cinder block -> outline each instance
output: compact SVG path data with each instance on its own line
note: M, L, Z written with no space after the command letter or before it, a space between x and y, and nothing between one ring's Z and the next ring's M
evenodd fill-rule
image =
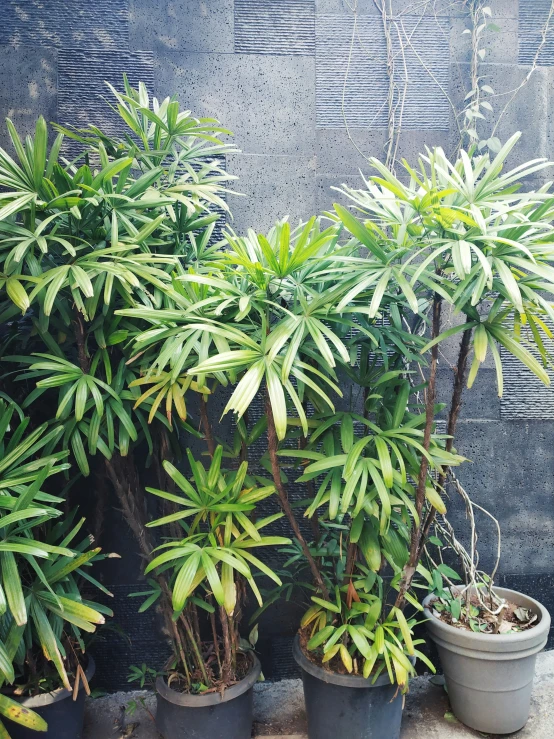
M235 51L241 53L290 55L288 54L309 55L315 54L315 7L314 0L234 0L234 27Z
M440 344L440 353L439 362L444 363L444 367L452 367L456 365L458 357L462 331L444 340ZM455 313L453 307L443 303L441 317L441 333L464 322L466 316L462 313ZM482 364L482 368L495 369L494 360L489 350L486 359Z
M316 14L336 14L353 15L353 11L354 3L350 0L315 0ZM380 13L374 1L375 0L357 0L356 5L358 15L380 15Z
M554 68L548 68L546 71L547 75L548 91L548 114L546 123L547 129L547 152L548 156L551 161L554 159L554 117L553 113L554 99ZM552 169L549 170L548 178L550 179L554 177L554 173Z
M142 50L181 50L189 52L212 52L229 53L233 52L233 0L174 0L170 2L152 2L152 0L130 0L130 27L129 32L131 48Z
M9 116L22 136L32 133L37 117L42 114L48 122L56 120L57 90L57 53L54 49L22 47L0 46L0 145L11 150L11 143L5 125L5 118Z
M482 367L472 388L464 387L463 396L463 403L459 419L468 420L474 419L489 420L500 420L500 399L498 395L495 370ZM440 419L446 419L450 409L454 377L453 368L448 367L441 361L437 376L437 402L446 404L445 408L440 415Z
M503 18L495 21L500 29L499 31L485 30L479 47L485 50L485 63L518 63L519 44L518 31L518 20L510 18ZM472 28L470 22L464 18L454 18L451 23L450 39L451 57L452 62L470 63L472 50L471 34L464 34L463 30Z
M378 129L374 130L335 128L323 128L316 131L317 174L358 175L360 170L367 175L370 170L368 159L372 156L384 158L387 135L385 129Z
M468 12L464 0L431 0L431 2L420 2L412 0L390 0L392 11L392 17L401 18L412 15L418 16L447 17L461 16Z
M392 10L393 17L400 17L408 15L420 15L454 17L461 17L467 15L468 11L466 0L431 0L431 2L408 0L391 0ZM517 18L518 14L518 0L490 0L487 4L490 8L492 12L492 18ZM533 3L536 0L528 0Z
M493 22L497 19L502 19L506 18L511 19L517 19L520 12L520 9L524 3L535 2L538 0L490 0L488 5L491 9Z
M234 54L189 54L167 52L158 54L156 61L156 87L159 96L177 94L181 102L197 114L215 117L235 133L234 143L246 153L255 154L312 156L314 152L315 126L314 59L306 56L265 56Z
M501 404L501 415L503 419L510 420L527 419L554 420L554 390L552 386L547 386L516 358L508 352L502 348L501 353L504 375L504 391ZM551 355L554 345L553 340L545 339L544 343L547 352ZM550 368L548 372L551 382L554 382L554 373ZM533 351L538 360L541 361L539 352Z
M128 0L71 0L71 4L64 0L49 0L45 3L34 0L5 0L1 3L2 17L0 28L0 44L7 44L64 48L118 49L128 48Z
M472 461L459 467L457 474L463 485L474 501L488 510L500 521L502 533L502 547L501 572L533 574L552 571L552 553L554 545L554 477L544 472L554 467L554 447L552 443L554 432L554 421L511 422L507 421L471 421L460 422L456 435L456 450ZM496 552L496 527L485 515L478 513L477 522L479 537L480 568L490 572ZM467 542L469 534L469 522L466 518L464 505L456 493L452 493L448 511L449 518L455 527L457 535Z
M450 155L452 151L452 135L450 130L431 131L427 130L410 130L401 132L397 154L397 173L400 177L404 169L401 163L402 159L406 159L410 166L416 165L420 154L425 154L427 148L431 149L439 146L443 148L446 153Z
M233 154L227 158L227 170L240 178L234 184L234 189L238 192L243 193L245 197L228 195L228 201L234 220L228 219L228 226L240 234L245 232L247 228L253 228L257 231L267 231L276 221L288 215L291 225L298 225L300 220L305 220L315 214L315 159L311 157L268 156Z
M547 133L549 112L548 99L549 81L547 69L536 68L526 82L531 67L511 64L483 64L480 69L482 83L490 85L496 94L490 98L494 113L486 113L490 117L485 121L479 121L478 130L484 139L491 135L493 124L501 117L496 134L503 142L517 131L522 131L523 135L508 160L509 166L516 166L528 160L547 156L548 150ZM469 64L453 64L451 74L451 99L457 109L463 108L463 100L469 89Z

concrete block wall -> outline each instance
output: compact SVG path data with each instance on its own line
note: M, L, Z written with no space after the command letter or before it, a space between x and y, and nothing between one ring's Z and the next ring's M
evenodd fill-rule
M0 0L0 120L9 115L26 134L39 114L61 123L115 125L102 103L105 79L117 86L125 70L133 83L143 80L158 98L177 93L181 103L198 114L217 117L235 133L234 141L241 152L228 157L228 171L239 176L237 188L246 197L230 196L236 230L268 228L276 218L288 214L293 222L327 208L340 196L330 187L359 182L359 169L368 174L367 156L382 156L386 145L386 56L381 20L373 0L357 0L358 15L355 28L351 0L79 0ZM504 530L500 580L537 596L554 609L554 390L543 388L524 371L506 361L506 396L497 398L493 367L482 368L475 388L467 392L459 434L459 451L471 459L460 476L474 497L497 516ZM457 126L452 107L460 105L467 91L470 47L463 0L392 0L395 35L393 51L401 40L410 39L405 71L398 72L398 88L408 87L398 156L413 160L425 146L440 145L451 151L457 140ZM499 31L486 33L483 74L495 91L495 116L513 99L503 114L498 134L503 139L518 129L524 133L512 163L542 156L554 158L554 33L550 33L539 56L540 31L551 0L491 0L490 5ZM111 637L100 648L120 665L104 671L100 678L108 689L125 685L126 664L154 660L160 650L154 622L136 617L126 598L137 576L139 561L131 557L113 564L106 576L116 595L117 618L132 640L119 646ZM267 677L287 677L294 668L286 656L295 621L285 606L265 626L264 671ZM494 548L493 528L484 522L480 542L483 565L490 565ZM441 393L446 397L451 379L452 352L446 348L439 372ZM113 518L109 536L114 545L132 552L132 539L122 536L123 524ZM0 143L7 146L7 136L2 126ZM514 92L532 71L529 79L515 97Z

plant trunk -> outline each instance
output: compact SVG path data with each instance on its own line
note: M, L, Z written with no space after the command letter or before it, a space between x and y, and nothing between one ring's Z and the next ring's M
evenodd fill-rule
M88 374L90 370L90 359L86 350L86 341L85 330L81 313L76 308L74 311L74 318L73 322L75 331L75 336L77 347L79 365L83 373Z
M409 590L418 562L422 524L421 518L425 501L425 491L429 466L427 458L422 455L417 487L415 505L417 516L417 524L415 518L412 532L409 558L403 570L399 586L399 590L394 606L401 609L405 602L405 594ZM424 432L423 446L425 450L429 450L434 417L436 394L436 375L438 359L438 343L432 347L428 384L426 389L425 410L426 418ZM442 298L435 292L433 301L432 316L432 329L431 340L440 335Z
M313 535L315 540L317 541L319 537L320 530L319 529L319 519L317 511L314 511L314 514L310 517L310 521ZM309 499L313 499L315 496L315 488L313 480L309 480L306 484ZM307 440L305 436L300 436L299 441L299 448L302 449L306 448L307 444Z
M469 355L470 351L472 330L467 328L463 333L462 339L460 345L457 364L454 370L454 378L453 389L450 408L448 417L446 433L449 435L445 445L446 451L451 452L454 444L454 437L460 412L462 405L462 397ZM419 555L420 555L432 524L435 518L436 513L436 509L432 508L428 514L423 528L423 532L420 541ZM450 468L444 467L437 481L439 490L444 488L448 474ZM470 318L466 318L466 323L470 322Z
M121 506L122 513L137 542L141 555L148 563L152 556L153 545L148 535L145 525L147 521L147 509L145 496L141 485L138 471L132 455L124 457L118 454L114 454L111 459L104 459L106 472ZM183 641L177 626L172 617L173 613L171 593L164 577L159 574L156 578L162 591L161 603L163 615L167 631L171 635L181 660L185 673L189 690L191 685L189 670L183 645ZM73 319L79 364L83 373L88 374L90 370L90 361L86 349L86 334L81 314L75 309Z
M202 428L204 433L204 437L207 445L210 456L213 458L216 448L208 415L207 406L207 402L202 394L200 397L200 415Z
M268 447L273 479L277 491L280 504L289 521L294 534L300 544L304 554L307 560L315 582L326 600L329 598L329 594L318 567L301 532L297 521L289 501L286 490L281 480L280 467L277 454L278 448L278 442L274 419L270 401L266 389L266 411L268 427Z
M220 606L219 612L222 629L223 643L223 649L224 655L221 675L223 684L226 685L230 682L232 674L233 655L232 644L232 640L229 627L229 622L227 614L223 606Z
M211 687L211 682L208 676L206 668L201 652L201 642L196 640L190 621L183 611L179 616L179 619L184 627L196 661L198 668L207 687Z
M137 471L132 458L117 455L110 460L105 460L106 470L122 509L123 515L137 542L142 556L146 562L151 561L153 546L145 527L146 519L146 507L144 497L140 495L140 484ZM172 617L173 613L171 593L164 577L159 574L156 578L162 591L161 605L167 632L171 635L182 662L189 687L190 683L189 670L184 650L182 637Z

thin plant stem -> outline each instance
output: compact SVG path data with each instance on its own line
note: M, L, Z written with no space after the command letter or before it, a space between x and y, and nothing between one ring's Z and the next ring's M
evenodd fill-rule
M297 521L289 501L286 490L281 480L280 467L277 454L278 448L278 442L274 419L269 396L266 389L266 411L268 427L268 449L274 483L277 491L280 504L290 524L294 534L300 544L313 576L314 580L324 597L328 600L329 594L318 567L301 532Z
M215 453L215 444L207 409L207 402L202 394L200 397L200 411L201 423L205 439L210 457L213 457Z
M201 653L199 645L196 640L192 627L188 618L182 612L179 617L184 627L196 658L197 665L201 673L206 686L211 687L211 682L208 676L204 662Z
M230 680L232 673L232 642L230 634L229 625L227 614L223 606L220 606L219 613L222 627L223 641L224 657L222 671L222 680L224 684L227 684Z
M418 557L420 550L420 539L422 531L422 514L425 501L425 491L429 466L427 457L422 454L417 487L415 505L417 517L414 521L411 538L410 551L408 561L404 567L395 604L395 608L402 608L405 602L405 594L409 590L418 562ZM436 377L439 348L437 342L432 346L429 376L425 398L425 421L423 445L425 452L429 450L435 411L436 387ZM433 297L432 312L432 329L431 338L435 339L440 335L442 298L436 292Z
M459 350L457 364L454 370L454 380L450 408L447 423L447 427L446 432L449 437L446 442L445 448L447 452L451 452L454 444L454 437L460 412L462 405L462 399L469 354L470 353L472 330L467 328L463 333ZM427 537L436 514L436 509L432 507L426 518L420 543L420 553ZM437 488L440 490L444 488L449 472L449 467L444 467L439 475ZM467 316L466 323L470 323L471 319Z

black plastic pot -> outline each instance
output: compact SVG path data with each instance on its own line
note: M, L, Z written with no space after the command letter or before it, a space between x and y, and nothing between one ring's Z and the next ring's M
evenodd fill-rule
M48 729L46 733L42 732L38 733L6 719L1 718L5 724L11 739L65 739L81 739L84 721L85 691L81 683L76 702L72 698L72 692L62 688L49 693L33 697L20 698L12 696L25 707L37 712L48 723ZM88 681L92 680L95 670L95 664L93 658L88 654L88 665L85 673Z
M219 693L211 693L204 695L193 695L177 692L171 689L161 677L156 680L157 700L156 727L165 739L251 739L252 721L253 686L259 677L261 670L259 660L251 652L252 668L244 679L224 691L223 696Z
M298 637L295 638L293 649L294 658L301 669L303 682L308 724L308 739L336 739L341 736L350 739L399 739L402 714L403 698L397 686L391 684L387 675L381 675L372 686L370 679L354 675L341 675L325 670L308 660L301 650Z

